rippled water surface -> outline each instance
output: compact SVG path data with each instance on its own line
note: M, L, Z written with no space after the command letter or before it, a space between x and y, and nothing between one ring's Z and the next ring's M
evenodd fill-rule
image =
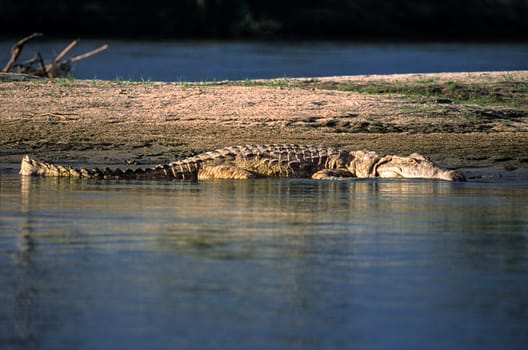
M333 182L287 179L190 183L166 182L113 182L23 178L10 174L1 176L0 269L0 349L429 349L526 349L528 334L528 183L450 183L434 181L351 181Z

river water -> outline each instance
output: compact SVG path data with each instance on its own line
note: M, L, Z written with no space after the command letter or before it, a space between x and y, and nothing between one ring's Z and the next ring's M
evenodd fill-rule
M456 349L526 349L528 335L528 182L455 182L400 180L319 181L288 179L261 179L252 181L184 182L116 182L21 178L6 167L0 175L0 349ZM111 41L109 50L73 65L76 78L187 81L391 73L528 69L528 44L393 44L303 43L133 42ZM45 57L52 57L69 42L55 39L37 47ZM91 50L107 41L82 40L75 54ZM7 61L12 40L0 42L0 61ZM24 52L31 57L34 47L28 44Z
M181 81L240 80L246 79L371 74L491 71L518 70L528 70L528 43L363 43L323 41L269 42L175 41L157 41L81 40L68 57L86 52L107 43L110 47L104 52L73 64L73 75L79 79ZM55 56L72 40L68 39L56 40L35 40L26 45L19 61L31 58L38 51L49 61ZM10 48L16 39L0 41L0 62L7 62L10 54Z
M528 334L528 182L483 182L451 183L439 181L399 180L318 181L298 179L264 179L244 181L174 182L101 181L19 177L10 171L1 175L0 268L0 349L485 349L526 349Z

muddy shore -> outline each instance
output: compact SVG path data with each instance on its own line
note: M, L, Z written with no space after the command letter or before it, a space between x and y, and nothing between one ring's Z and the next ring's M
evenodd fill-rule
M445 167L462 169L473 179L528 179L528 71L508 72L454 73L339 77L189 83L185 82L172 83L60 79L14 80L6 76L0 77L0 171L16 172L22 155L29 154L43 160L80 166L149 166L224 146L253 143L305 143L342 147L346 149L367 149L386 154L422 153Z

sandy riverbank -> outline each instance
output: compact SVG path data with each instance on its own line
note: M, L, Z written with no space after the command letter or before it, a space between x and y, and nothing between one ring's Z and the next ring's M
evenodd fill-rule
M106 165L123 167L127 162L145 166L168 161L194 153L235 144L260 143L306 143L342 147L348 149L368 149L387 154L404 154L420 152L447 167L462 169L474 177L528 178L528 71L511 72L456 73L337 77L234 82L174 83L83 80L60 79L52 80L0 81L0 160L3 171L15 170L23 154L28 153L43 160L78 165Z

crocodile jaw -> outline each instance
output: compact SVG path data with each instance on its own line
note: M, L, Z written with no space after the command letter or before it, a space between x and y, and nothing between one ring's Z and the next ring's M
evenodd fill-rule
M386 178L419 178L438 179L448 181L466 181L465 177L463 173L459 171L442 169L434 163L423 156L414 152L409 157L389 156L383 157L375 168L375 176Z

